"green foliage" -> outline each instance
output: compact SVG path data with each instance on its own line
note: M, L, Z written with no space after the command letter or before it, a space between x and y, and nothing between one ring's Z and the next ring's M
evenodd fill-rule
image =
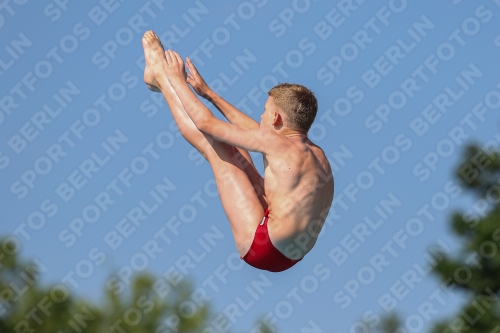
M393 313L389 315L381 318L380 327L380 329L381 333L394 333L398 331L402 325L401 320L397 314Z
M461 252L453 256L446 256L434 269L435 274L443 281L451 281L458 288L465 292L469 300L462 310L454 317L437 323L432 330L433 333L462 331L482 333L497 331L500 326L500 267L500 157L499 153L490 149L483 150L475 144L466 148L462 160L457 169L457 176L463 188L471 193L476 199L473 212L455 213L452 217L450 223L452 229L462 240Z
M369 329L369 332L378 333L398 333L405 332L405 329L403 328L403 324L400 317L397 312L390 312L392 313L382 315L379 322L375 325Z
M267 320L263 317L256 321L255 326L254 326L257 330L257 332L262 333L276 333L276 330L273 324L266 321Z
M475 199L472 210L454 213L450 220L450 228L462 241L460 252L451 256L441 253L443 259L436 264L433 272L446 284L463 291L468 299L462 309L455 315L435 323L430 333L500 333L500 156L499 152L488 148L494 147L486 145L482 148L476 145L470 145L465 149L462 159L456 170L456 175L463 189L471 194ZM382 318L379 326L376 331L382 333L407 332L396 313Z
M498 151L490 149L486 145L487 151L476 145L470 145L465 148L462 161L460 162L456 172L457 177L463 186L474 192L479 198L484 198L488 190L497 185L500 178L500 155Z
M37 333L102 333L115 332L140 333L169 332L168 327L164 325L166 319L174 315L178 319L177 332L201 332L209 323L210 312L208 306L200 307L194 316L182 316L178 314L179 305L190 297L192 289L187 283L180 283L172 287L165 298L160 298L153 288L156 279L149 275L139 275L134 278L129 290L118 294L114 291L107 289L102 304L95 305L71 294L65 286L59 285L44 287L40 285L39 278L45 269L36 263L22 261L19 257L14 243L0 239L0 333L32 332Z

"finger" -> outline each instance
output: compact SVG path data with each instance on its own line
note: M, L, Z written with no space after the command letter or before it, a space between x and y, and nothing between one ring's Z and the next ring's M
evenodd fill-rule
M191 72L195 74L199 73L198 72L196 68L192 62L190 58L186 57L186 61Z
M165 51L165 56L168 64L172 64L173 63L172 60L170 52L170 50L166 50L168 51Z
M170 51L171 53L171 57L173 61L176 65L180 65L179 61L179 57L178 57L176 52L172 50ZM182 64L182 61L181 62Z
M188 74L194 81L197 74L195 70L194 70L192 66L190 66L186 61L186 65L188 69Z
M173 55L176 59L179 64L183 63L183 61L179 54L177 52L173 51L172 50L173 54Z
M174 59L172 57L171 50L167 50L166 56L168 63L172 65L173 63L174 65Z
M171 58L173 63L176 64L177 64L177 58L175 57L174 52L173 50L169 50L169 54Z
M186 67L188 68L190 72L194 72L193 71L192 67L189 61L189 58L186 58L185 64L186 62Z

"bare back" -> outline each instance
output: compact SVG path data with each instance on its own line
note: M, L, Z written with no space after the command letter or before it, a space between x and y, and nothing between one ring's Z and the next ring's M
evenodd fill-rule
M323 151L306 137L281 137L283 142L283 150L276 154L270 155L263 155L265 168L264 183L266 197L269 207L269 215L268 228L270 237L275 247L288 257L292 259L300 259L311 250L323 225L332 202L334 189L334 181L329 163Z

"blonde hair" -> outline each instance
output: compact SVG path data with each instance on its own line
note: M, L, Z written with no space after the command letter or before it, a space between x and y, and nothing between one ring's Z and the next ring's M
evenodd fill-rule
M282 83L272 88L268 93L269 97L273 97L274 104L283 111L284 111L287 124L290 128L307 132L310 128L314 120L317 113L318 105L317 100L313 92L304 86L296 84Z

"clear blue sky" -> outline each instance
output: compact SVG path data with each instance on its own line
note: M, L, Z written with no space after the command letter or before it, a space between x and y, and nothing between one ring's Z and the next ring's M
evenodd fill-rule
M494 140L499 146L498 128L500 39L497 35L500 13L499 1L285 1L151 1L131 2L115 1L85 2L55 1L1 2L0 27L0 235L17 234L24 257L39 259L47 269L42 281L52 283L64 282L81 295L97 302L112 274L146 270L158 276L170 270L205 290L216 313L224 313L234 331L250 331L255 318L271 313L280 332L301 332L302 327L319 327L322 332L362 332L393 303L378 301L387 293L397 300L396 311L413 320L406 323L413 332L426 330L431 325L418 308L427 301L435 305L431 320L453 313L463 299L458 295L443 294L443 305L432 295L440 285L433 276L421 276L417 267L429 268L427 249L438 242L455 253L459 245L449 232L448 221L452 210L471 210L472 200L451 181L464 144ZM214 190L211 170L176 131L171 115L159 95L152 94L142 83L142 33L150 29L156 31L165 45L194 60L204 78L229 101L259 120L269 87L278 82L296 82L312 88L319 100L319 112L309 137L324 149L335 169L335 197L330 219L314 249L294 268L279 274L261 272L239 262L227 220ZM261 156L253 156L262 172ZM264 285L259 293L256 280Z

